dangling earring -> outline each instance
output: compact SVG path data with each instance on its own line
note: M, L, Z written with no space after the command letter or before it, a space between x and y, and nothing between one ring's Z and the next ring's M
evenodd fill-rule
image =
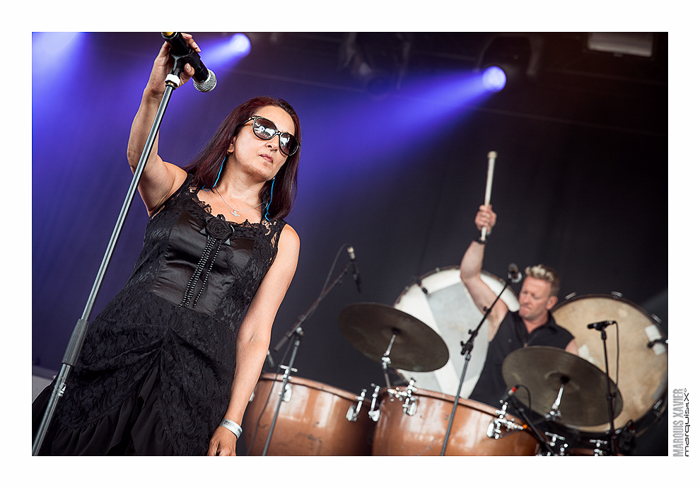
M227 160L228 156L228 153L224 158L221 164L220 169L218 173L217 177L212 187L212 189L215 188L218 183L224 166ZM205 188L203 188L206 191L210 191Z
M273 193L274 184L276 179L276 178L277 177L273 178L270 190L270 195L265 214L265 218L268 222L270 221L268 216L270 204L271 204Z
M215 188L218 183L224 166L228 158L228 153L224 158L222 162L221 166L216 179L212 187L213 188Z

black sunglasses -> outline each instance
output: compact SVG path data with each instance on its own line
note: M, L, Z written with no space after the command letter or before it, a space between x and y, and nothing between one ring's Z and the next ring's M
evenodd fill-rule
M263 140L270 140L279 134L280 145L280 149L282 153L289 157L295 154L300 147L300 144L296 138L291 134L279 131L273 122L261 116L254 116L245 121L242 126L253 120L253 131L256 136Z

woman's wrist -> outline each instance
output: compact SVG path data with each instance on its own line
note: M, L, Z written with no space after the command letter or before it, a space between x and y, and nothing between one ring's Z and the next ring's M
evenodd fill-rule
M225 428L231 431L236 437L238 439L242 433L242 427L234 421L225 418L221 421L220 426Z

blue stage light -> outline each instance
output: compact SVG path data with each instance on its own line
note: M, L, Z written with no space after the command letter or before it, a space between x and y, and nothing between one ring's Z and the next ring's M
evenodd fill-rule
M507 80L504 70L497 66L492 66L483 71L482 78L482 83L485 89L492 92L496 92L500 91L505 87Z
M60 88L73 82L72 74L84 72L76 67L83 61L82 48L83 40L88 36L84 33L66 32L33 32L32 37L32 84L34 96L44 93L56 92ZM39 100L35 99L34 104Z
M251 43L248 37L244 34L240 33L237 33L232 36L229 44L231 52L234 56L241 57L245 56L250 53L251 47Z
M51 72L55 70L60 66L67 62L72 62L80 44L80 40L84 37L84 33L66 32L35 32L32 36L32 56L33 72L38 73Z
M59 55L63 53L70 52L71 49L81 37L83 33L69 32L35 32L32 37L34 53L40 55Z
M251 49L251 42L245 34L237 33L230 36L220 37L213 39L202 40L198 42L202 50L202 58L208 68L213 69L216 73L216 68L225 67L232 67L243 58L248 55Z

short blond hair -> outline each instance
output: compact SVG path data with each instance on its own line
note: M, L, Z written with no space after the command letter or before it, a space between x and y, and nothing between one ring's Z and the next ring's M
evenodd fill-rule
M541 264L527 267L525 271L526 276L546 281L551 284L550 296L557 296L560 288L560 280L556 271L551 267Z

